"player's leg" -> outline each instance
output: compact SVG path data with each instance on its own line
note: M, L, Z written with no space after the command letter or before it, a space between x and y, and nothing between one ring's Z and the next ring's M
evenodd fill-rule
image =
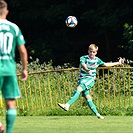
M65 104L58 103L58 106L65 110L66 111L68 111L70 106L78 99L81 91L82 91L82 87L80 86L78 86L76 90L74 92L72 96L69 101Z
M91 79L89 78L83 78L78 81L78 86L76 90L74 92L72 96L69 101L65 104L58 103L58 106L65 110L66 111L68 111L70 106L77 100L79 96L82 91L86 90L86 84L90 83L91 81L92 83L92 77Z
M6 133L12 133L14 124L17 114L16 106L16 102L15 99L6 99L6 108L7 106L6 115Z
M2 94L5 99L6 103L6 110L7 108L6 113L6 133L12 133L14 124L17 114L16 105L16 101L15 99L20 97L20 92L18 86L17 77L15 76L8 76L4 78L4 82L2 90Z
M66 103L70 105L72 105L79 97L81 91L82 93L82 89L83 90L81 86L78 86L76 90L74 92L72 96L68 102Z
M104 117L99 114L97 109L96 108L95 104L94 104L90 95L90 90L94 85L94 80L90 78L89 80L88 78L88 82L85 83L86 89L85 88L83 92L82 92L85 97L87 101L87 103L90 108L97 117L101 119L104 119Z
M98 118L100 119L104 119L104 117L100 115L95 105L92 100L91 95L90 97L90 92L91 91L87 90L84 92L85 97L87 101L87 103L90 108L97 117Z

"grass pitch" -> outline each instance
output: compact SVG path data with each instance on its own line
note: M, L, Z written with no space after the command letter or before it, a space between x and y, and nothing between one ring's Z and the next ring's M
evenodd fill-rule
M133 133L133 117L131 116L106 116L104 120L97 119L95 116L26 116L20 117L18 116L16 120L13 133ZM5 119L3 118L2 118L3 120Z

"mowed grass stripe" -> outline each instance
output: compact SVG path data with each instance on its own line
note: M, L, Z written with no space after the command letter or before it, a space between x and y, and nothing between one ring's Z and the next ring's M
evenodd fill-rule
M19 117L21 116L17 117L16 122L14 128L14 132L12 133L133 133L133 117L131 116L106 116L104 120L97 119L95 116L23 116Z

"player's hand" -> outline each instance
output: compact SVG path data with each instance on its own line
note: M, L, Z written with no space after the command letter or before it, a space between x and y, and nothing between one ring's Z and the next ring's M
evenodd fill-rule
M28 74L27 70L22 70L21 75L21 80L23 81L27 80L28 76Z
M91 76L92 72L91 70L90 70L87 71Z
M91 69L89 72L90 76L92 73Z
M123 65L125 60L125 58L121 58L120 56L119 61L119 65Z

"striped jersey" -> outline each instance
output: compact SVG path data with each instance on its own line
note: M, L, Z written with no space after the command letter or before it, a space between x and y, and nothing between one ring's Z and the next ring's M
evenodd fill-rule
M94 79L96 78L96 70L99 65L103 65L104 63L100 58L96 57L92 60L93 59L90 59L89 55L83 55L85 56L81 56L80 59L80 78L79 76L80 80L82 78L90 77ZM90 71L91 69L91 74L90 74L82 68L81 64L86 64L87 67Z
M18 46L26 43L25 42L25 41L20 29L19 28L17 25L5 19L0 19L0 76L6 76L15 75L16 73L15 55L15 50L16 46Z

